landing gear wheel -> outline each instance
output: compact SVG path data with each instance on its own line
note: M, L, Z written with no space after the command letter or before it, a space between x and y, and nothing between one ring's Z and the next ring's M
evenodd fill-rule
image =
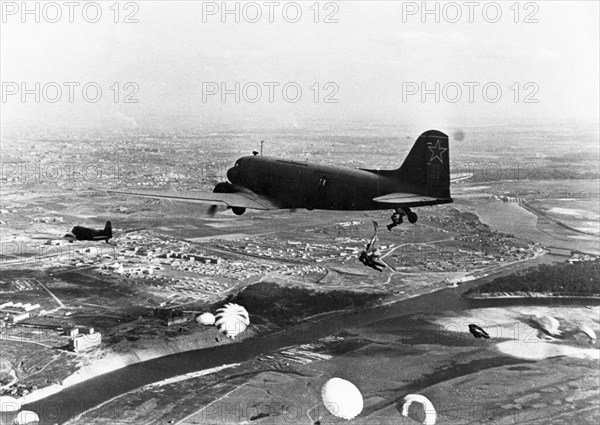
M413 212L409 212L407 215L407 216L409 223L413 224L417 222L418 218L417 214Z

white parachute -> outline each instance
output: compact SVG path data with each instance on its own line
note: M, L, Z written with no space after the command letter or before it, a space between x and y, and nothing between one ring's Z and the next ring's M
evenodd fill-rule
M550 316L534 314L529 316L530 325L545 334L551 337L560 337L562 332L559 330L560 322L555 318Z
M577 330L578 332L582 332L583 333L589 337L591 343L595 343L595 342L597 338L596 334L593 329L592 329L586 325L581 325Z
M331 378L322 388L322 399L325 406L332 415L348 420L352 419L361 413L364 404L362 396L357 387L349 381L339 378Z
M24 425L37 424L39 423L39 419L38 415L34 412L30 411L21 411L15 418L13 423L16 425Z
M217 310L215 325L220 331L230 338L234 338L239 334L245 331L245 330L250 323L249 315L245 308L237 304L229 303Z
M214 325L215 323L215 317L212 313L206 312L201 314L196 318L197 322L203 325L210 326Z
M426 425L435 425L436 421L437 414L433 405L427 398L421 395L417 394L409 394L404 397L404 402L402 410L402 415L407 417L410 405L415 402L422 404L425 412L425 418L423 424Z
M21 403L16 399L12 397L8 396L0 396L0 412L3 413L7 413L18 412L21 408Z

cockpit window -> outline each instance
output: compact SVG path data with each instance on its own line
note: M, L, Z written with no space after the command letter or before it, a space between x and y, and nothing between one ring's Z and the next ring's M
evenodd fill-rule
M234 165L235 167L239 167L240 164L239 161L236 161Z

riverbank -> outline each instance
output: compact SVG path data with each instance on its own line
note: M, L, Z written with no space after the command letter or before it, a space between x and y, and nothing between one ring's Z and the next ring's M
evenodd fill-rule
M20 399L23 404L31 404L57 393L64 389L101 375L113 372L122 368L146 361L187 351L195 350L229 344L235 341L225 337L214 327L203 327L199 325L190 335L183 335L173 340L145 341L146 345L138 346L126 352L121 351L123 347L119 347L117 352L114 348L106 348L95 351L87 364L64 380L59 384L55 384L35 390ZM250 328L236 340L239 341L256 336L256 329Z
M533 298L545 298L568 299L579 299L586 300L584 299L600 300L600 294L580 295L571 295L551 293L528 292L522 291L518 291L516 292L481 293L472 293L464 295L465 298L477 300L478 299L483 299L487 300L494 299Z

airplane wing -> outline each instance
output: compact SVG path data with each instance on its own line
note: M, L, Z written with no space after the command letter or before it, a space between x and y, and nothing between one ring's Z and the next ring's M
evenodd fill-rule
M136 228L127 230L123 230L119 231L113 233L110 239L117 239L126 234L136 232L143 230L146 230L146 227L139 227L141 228ZM108 236L104 235L98 235L100 236L95 236L91 238L92 241L105 240L109 239Z
M110 193L146 197L158 199L165 199L177 201L216 205L222 205L230 207L236 207L260 210L271 210L282 209L285 208L269 198L251 193L245 193L241 192L233 193L215 193L211 192L201 193L187 192L183 194L179 192L146 191L132 192L127 191L107 190Z
M59 240L63 239L68 240L73 239L76 237L72 236L63 235L65 236L58 235L44 234L40 234L38 235L29 237L29 239L36 240Z
M392 193L386 195L373 198L373 201L381 203L398 204L402 204L404 203L409 204L423 202L433 202L438 201L441 199L432 197L417 194L405 193Z

